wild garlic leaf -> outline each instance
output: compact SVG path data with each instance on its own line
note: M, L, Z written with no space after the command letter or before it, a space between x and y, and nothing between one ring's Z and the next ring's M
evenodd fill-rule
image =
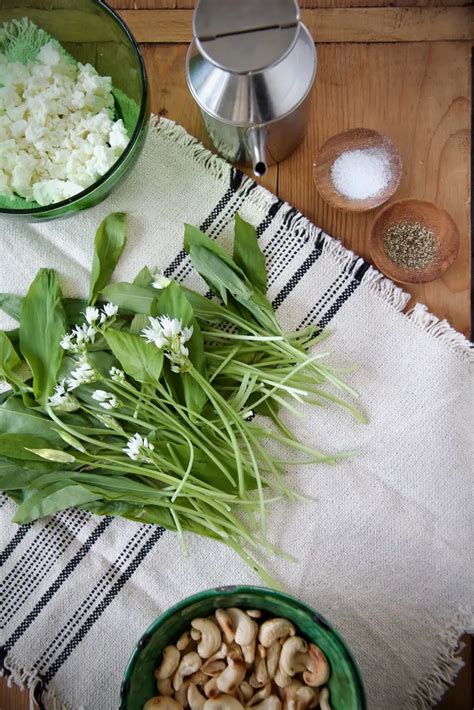
M23 302L23 298L14 294L8 293L0 293L0 309L9 316L18 322L20 319L20 315L21 307Z
M0 436L0 456L17 460L30 460L37 461L38 457L35 453L31 451L31 447L46 448L50 445L49 441L41 437L16 433L2 433Z
M145 287L125 282L117 282L109 285L102 289L102 296L116 305L122 310L134 313L140 313L148 315L152 314L153 304L160 292L155 291L152 287Z
M57 463L74 463L77 459L72 455L62 450L47 448L29 448L25 447L26 451L33 453L36 456L45 460Z
M163 351L157 348L152 344L147 344L143 338L134 334L109 328L105 334L106 340L114 355L120 363L125 373L132 377L138 382L156 385L161 375L163 364Z
M61 438L51 429L51 420L30 408L26 407L19 396L11 396L0 405L0 431L3 433L16 433L40 437L51 445L61 445Z
M20 505L12 521L23 525L32 522L39 518L51 515L55 513L81 504L100 499L100 496L90 491L85 487L70 482L66 478L58 483L54 483L38 491L33 492L27 496L23 503Z
M57 381L58 372L61 365L64 351L60 345L60 341L67 329L66 316L61 301L61 293L57 276L54 270L41 268L29 289L21 307L19 335L21 351L30 368L33 378L33 390L36 401L44 405Z
M184 244L184 248L187 253L190 254L192 248L198 247L203 248L212 253L222 261L240 277L245 279L245 274L235 262L229 254L212 239L197 228L189 224L185 224Z
M23 382L14 372L21 363L21 359L16 352L10 340L4 331L0 331L0 378L4 378L11 386L22 386Z
M27 488L31 486L40 475L36 470L27 470L15 463L8 461L0 461L0 489L4 491Z
M153 281L153 277L148 267L144 266L140 271L134 279L133 284L143 287L149 287Z
M127 217L125 213L116 212L111 214L103 220L97 231L95 239L95 250L93 259L90 283L89 300L89 304L94 304L99 294L108 283L123 251L125 247L127 239Z
M193 309L181 287L177 283L172 281L158 299L156 311L158 316L167 316L181 320L184 327L193 327L193 334L185 344L189 351L189 359L201 375L207 379L205 359L204 342L200 327L194 315ZM202 389L189 374L183 373L175 377L168 378L173 387L179 392L179 387L176 381L181 380L185 404L192 413L200 413L207 399Z
M267 273L264 254L259 247L258 243L256 230L254 226L242 219L237 212L235 218L233 257L236 264L242 269L250 283L265 295L267 288Z
M72 325L78 324L84 321L85 317L84 316L88 303L86 299L74 298L63 298L62 302L68 323Z
M201 246L192 246L189 253L194 267L212 289L219 293L224 303L227 304L227 292L231 294L237 300L246 300L251 296L252 292L243 279L218 256L213 252Z

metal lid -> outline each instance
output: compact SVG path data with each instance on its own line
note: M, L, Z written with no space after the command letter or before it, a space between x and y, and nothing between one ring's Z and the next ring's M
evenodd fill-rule
M193 31L197 46L203 55L215 65L229 72L239 74L260 71L277 63L287 54L295 43L298 31L299 9L296 0L238 0L199 0L193 18Z

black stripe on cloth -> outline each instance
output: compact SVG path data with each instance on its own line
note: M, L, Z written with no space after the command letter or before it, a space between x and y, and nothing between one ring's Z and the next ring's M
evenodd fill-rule
M44 594L6 642L3 647L7 653L21 637L59 589L82 560L112 521L112 517L106 516L99 524L90 535L86 541L64 568L53 583Z
M352 274L352 279L347 287L337 298L325 314L317 323L318 331L323 330L331 321L342 306L356 290L361 283L364 276L370 267L370 264L360 259L353 262L347 271Z
M139 567L142 562L152 549L164 532L163 528L157 528L142 547L130 564L124 571L117 580L106 596L102 601L87 618L83 624L61 653L43 676L46 683L50 682L53 677L90 630L121 589Z
M307 257L273 300L272 305L275 310L279 308L291 292L307 272L314 264L321 255L325 238L323 233L321 232L315 240L315 244L313 249Z
M215 239L219 236L235 214L245 202L250 194L257 186L256 181L247 180L242 188L236 192L233 196L235 200L229 200L226 206L226 209L222 211L218 219L214 223L212 228L204 229L203 224L198 228L202 231L206 232L209 237ZM174 274L174 278L179 281L184 281L187 276L192 272L193 268L189 257L182 261L181 268Z
M56 561L76 538L77 534L86 523L89 517L85 511L73 509L61 512L55 519L51 519L35 538L26 551L18 560L0 584L0 607L3 623L7 623L30 596L32 583L39 585L46 577Z
M0 554L0 568L5 563L13 551L17 547L31 527L31 523L26 525L21 525L13 537L6 546Z
M230 186L223 196L207 217L201 224L199 228L203 231L207 231L217 217L231 199L233 195L239 188L242 182L244 175L242 172L232 167L230 175ZM183 248L180 251L164 271L164 275L168 278L172 276L173 272L178 268L187 255Z
M67 623L62 627L43 652L34 665L35 670L42 672L53 660L56 655L61 652L61 648L65 645L78 627L82 624L85 614L90 612L101 600L106 594L122 571L126 568L132 557L153 531L154 525L142 525L137 528L125 545L122 544L119 554L109 565L107 569L69 617Z

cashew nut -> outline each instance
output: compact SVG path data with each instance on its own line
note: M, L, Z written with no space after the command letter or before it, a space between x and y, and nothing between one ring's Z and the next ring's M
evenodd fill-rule
M295 636L287 639L283 645L280 656L279 667L281 671L287 675L293 676L297 673L302 672L307 670L307 666L305 662L307 658L308 647L305 641L299 637Z
M264 700L270 696L271 692L272 686L271 682L268 682L265 686L258 691L247 703L247 707L250 707Z
M220 692L217 686L217 677L211 677L205 684L203 689L205 694L207 698L212 698L220 694Z
M203 658L207 659L217 651L221 645L221 633L217 625L212 620L201 618L196 618L191 623L192 628L201 632L201 639L198 645L197 650L198 654Z
M191 636L189 631L185 631L180 637L177 642L176 645L177 649L181 652L185 651L187 648L191 643Z
M261 646L259 646L259 655L255 663L255 676L256 680L259 684L259 688L267 684L269 680L265 656L265 649ZM263 655L261 650L263 649Z
M281 701L277 696L271 695L270 696L258 704L253 706L253 710L281 710Z
M279 688L286 688L292 682L293 678L290 676L282 672L280 667L276 672L274 677L274 681Z
M220 692L227 694L233 692L241 684L245 677L246 671L245 661L240 656L229 656L227 668L217 677L217 686Z
M252 665L255 659L256 642L256 638L249 644L245 645L241 647L244 660L249 667Z
M266 656L266 660L268 675L272 681L278 668L281 651L282 646L277 639L274 643L267 648Z
M190 676L188 677L190 682L197 686L200 686L205 684L209 679L207 675L202 672L202 669L200 669L194 673Z
M229 644L233 642L235 637L235 630L232 621L231 617L225 609L217 609L215 613L215 617L224 637L226 642Z
M174 690L172 684L172 679L170 676L169 678L159 679L157 681L157 688L160 695L173 696Z
M264 622L260 628L259 635L259 641L263 646L268 647L272 645L276 640L296 635L295 627L289 620L282 618L274 618Z
M255 621L244 612L237 608L228 608L227 612L231 619L233 627L235 628L235 642L241 646L245 646L251 644L258 634L258 627Z
M220 695L216 697L211 699L210 699L205 702L203 710L244 710L243 706L237 699L232 696L228 695Z
M254 690L251 685L247 681L243 681L240 686L240 690L243 698L244 703L248 703L251 698L252 698L254 691Z
M261 610L255 609L247 609L246 612L251 618L257 619L261 617L263 615L262 614Z
M302 686L296 693L297 703L300 710L311 710L317 706L320 696L319 691L314 689L307 686Z
M176 700L168 696L155 696L148 700L143 707L143 710L183 710L183 706L179 704Z
M207 676L217 676L226 668L226 664L223 659L209 660L202 666L202 672Z
M325 656L321 649L311 642L308 647L308 658L306 659L306 669L303 673L303 680L308 686L315 687L323 685L328 681L330 673L329 665Z
M175 692L174 697L184 708L187 703L187 693L190 683L188 679L183 682L179 690Z
M191 629L190 634L192 640L196 641L200 641L201 637L201 632L196 629Z
M184 677L189 676L199 670L202 664L202 658L195 652L191 652L183 656L176 671L173 681L173 686L176 692L180 689L183 684Z
M172 676L179 664L180 660L180 653L176 647L170 645L163 648L163 659L161 664L155 672L155 677L158 681Z
M319 700L320 710L332 710L330 705L329 702L329 690L325 687L326 688L322 688L320 693Z
M190 683L188 687L187 696L187 700L191 710L203 710L204 705L207 699L203 696L194 683Z

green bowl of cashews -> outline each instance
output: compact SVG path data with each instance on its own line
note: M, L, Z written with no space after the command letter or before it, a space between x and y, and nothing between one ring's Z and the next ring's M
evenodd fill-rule
M267 588L248 586L234 586L210 589L187 598L167 610L148 627L135 648L125 671L121 689L120 710L239 710L244 707L262 710L366 710L367 706L362 678L352 654L338 632L316 611L292 596Z

